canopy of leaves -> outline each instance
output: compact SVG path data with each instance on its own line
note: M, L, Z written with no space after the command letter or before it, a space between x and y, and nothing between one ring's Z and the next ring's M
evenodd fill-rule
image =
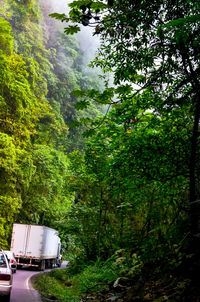
M71 214L74 219L72 225L68 224L77 236L77 240L83 247L89 259L92 250L96 250L96 256L109 257L117 248L124 247L131 253L136 250L145 263L156 263L174 256L178 264L178 253L174 246L178 243L179 249L184 245L189 229L194 238L189 251L194 255L192 270L197 273L197 263L194 259L199 259L199 236L200 232L199 187L199 138L200 104L199 92L200 88L200 41L199 37L200 15L200 1L136 1L72 1L68 15L52 15L68 25L66 33L73 34L81 25L93 27L93 34L100 34L101 46L98 55L91 65L100 67L104 73L113 72L114 86L110 87L107 81L103 92L92 90L86 91L77 91L75 95L80 97L80 102L75 106L80 109L85 108L91 99L100 104L107 104L107 116L91 122L91 128L86 135L93 135L89 141L81 174L78 166L72 185L78 190L77 203ZM86 232L94 239L90 242L86 236ZM77 224L81 221L82 226Z

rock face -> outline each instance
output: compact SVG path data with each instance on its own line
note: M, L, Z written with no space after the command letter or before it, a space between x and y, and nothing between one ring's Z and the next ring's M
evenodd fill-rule
M81 302L116 302L140 302L144 301L155 302L162 302L169 301L186 302L190 301L196 302L200 301L199 289L197 289L197 286L192 286L191 280L182 278L178 278L175 276L170 275L169 278L164 280L164 277L156 280L149 280L144 282L142 279L134 280L129 280L125 278L119 278L113 283L109 285L106 289L102 289L83 298L82 298Z
M114 283L110 285L108 289L106 289L100 290L92 294L92 296L87 296L82 299L81 302L103 302L107 301L114 302L137 302L144 301L144 284L143 280L138 280L134 282L132 281L134 280L129 280L126 278L118 278Z

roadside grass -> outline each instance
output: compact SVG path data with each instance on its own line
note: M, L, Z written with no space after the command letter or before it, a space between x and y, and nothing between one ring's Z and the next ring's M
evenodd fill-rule
M44 301L48 301L55 300L65 302L76 302L80 301L83 296L90 292L91 293L96 291L101 288L108 288L109 283L113 282L117 277L117 272L107 263L106 265L99 261L98 261L92 265L87 266L83 271L75 275L70 273L70 268L58 270L58 269L53 270L49 273L39 274L33 281L33 286L38 290L42 297ZM47 296L49 300L45 299Z
M79 302L80 300L80 294L72 285L66 274L66 270L53 270L52 272L48 273L43 273L36 276L33 280L33 285L36 290L38 290L42 297L42 301L47 301L48 297L48 301L55 300L66 302Z

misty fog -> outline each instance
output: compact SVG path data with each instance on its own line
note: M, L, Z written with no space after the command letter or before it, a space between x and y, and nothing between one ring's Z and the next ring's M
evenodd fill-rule
M81 26L81 31L76 35L78 39L80 46L80 47L83 52L84 60L87 65L93 58L94 58L100 44L100 40L98 36L93 36L92 33L93 29L88 27ZM48 6L51 7L52 13L56 12L59 13L63 13L67 14L69 10L68 4L73 1L71 0L48 0ZM46 5L46 0L43 0L44 5ZM63 22L63 29L66 25L65 22L64 24ZM62 24L59 20L58 22Z

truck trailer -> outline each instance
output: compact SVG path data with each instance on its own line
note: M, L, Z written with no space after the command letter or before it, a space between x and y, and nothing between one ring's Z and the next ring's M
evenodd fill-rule
M23 224L14 223L11 242L11 249L15 254L17 262L17 268L21 268L23 266L29 266L38 268L39 270L43 270L46 268L51 268L55 266L61 267L61 259L60 250L61 248L60 239L57 231L51 228L44 226L39 225Z

